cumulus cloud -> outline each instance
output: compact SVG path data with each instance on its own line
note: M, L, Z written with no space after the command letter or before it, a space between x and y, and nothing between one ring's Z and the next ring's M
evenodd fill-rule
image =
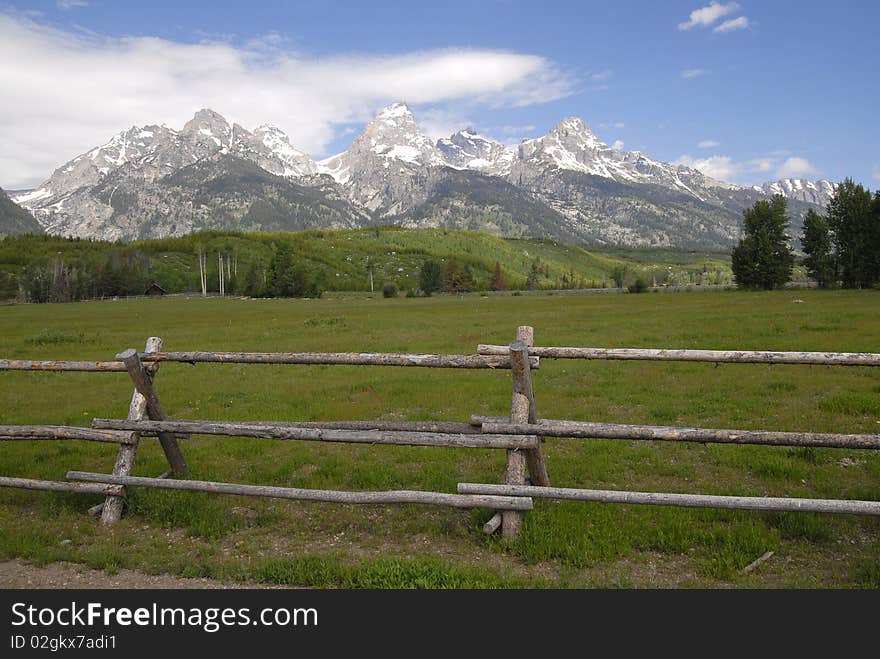
M748 165L751 170L759 172L770 172L778 162L778 158L768 157L763 158L756 158L748 161Z
M776 179L787 178L795 178L813 175L817 173L816 168L804 158L796 157L790 157L783 161L778 157L771 155L740 161L724 155L715 155L704 158L695 158L688 154L684 154L677 159L672 164L684 165L698 170L710 177L725 181L742 184L766 182L771 176Z
M390 55L308 57L290 50L275 35L240 46L224 41L181 43L153 37L112 38L94 34L66 32L31 21L19 14L0 14L0 85L14 101L0 104L0 186L14 189L35 185L60 164L130 126L157 123L180 127L200 108L209 107L248 128L270 122L287 131L295 145L319 157L329 144L348 126L368 121L379 106L401 99L416 107L420 117L427 117L431 130L445 129L438 113L454 102L457 107L516 107L553 101L573 93L576 81L545 57L506 51L471 49L445 49Z
M699 142L697 147L703 149L708 148L712 148L720 146L720 142L711 139L707 139Z
M806 159L799 157L788 157L776 171L777 178L795 178L815 174L817 169Z
M678 24L678 30L689 30L696 27L706 27L712 24L724 16L729 14L739 9L739 5L735 1L724 5L714 1L708 5L697 9L691 12L689 16L689 20Z
M713 32L722 33L747 28L749 25L748 17L742 16L735 19L725 21L713 29Z
M686 69L681 72L681 77L685 79L689 79L701 76L707 72L701 68L693 68L691 69Z
M612 148L618 150L623 150L624 146L624 142L618 139L617 141L616 139L612 145Z
M705 158L695 158L686 154L673 161L673 164L686 166L698 170L709 177L724 181L733 181L741 170L740 164L736 163L728 156L722 156L716 155Z

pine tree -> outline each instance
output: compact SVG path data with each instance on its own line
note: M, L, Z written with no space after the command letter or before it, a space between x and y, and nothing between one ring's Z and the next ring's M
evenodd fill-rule
M848 177L843 183L839 184L827 208L827 218L838 260L843 286L847 288L861 288L871 286L879 275L878 270L876 215L873 211L871 193L860 184L856 184Z
M429 296L434 292L439 291L443 286L443 269L439 262L432 260L428 260L424 262L420 271L419 286L424 293Z
M880 281L880 190L876 190L872 205L872 216L869 233L869 273L874 283Z
M808 275L815 280L820 288L828 288L836 285L837 275L836 259L832 251L832 240L826 218L819 214L811 208L805 216L801 241L803 249L806 255L804 262Z
M790 280L794 261L794 257L789 246L789 236L785 234L789 223L786 213L788 201L781 195L775 195L771 201L763 200L757 201L753 207L744 211L744 237L732 251L732 270L738 286L747 289L772 289L780 287Z

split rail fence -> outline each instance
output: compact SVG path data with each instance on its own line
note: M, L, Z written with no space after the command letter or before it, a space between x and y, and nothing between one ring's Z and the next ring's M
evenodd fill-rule
M37 425L0 426L0 440L50 440L106 442L119 445L111 474L68 470L65 482L0 476L0 487L104 494L105 501L89 510L108 525L120 520L128 487L141 487L350 504L382 504L415 503L466 508L482 507L498 511L483 527L486 534L500 529L505 540L516 538L524 512L532 509L534 497L598 502L739 509L880 515L880 501L728 496L551 487L543 447L546 438L653 440L711 443L827 447L853 449L880 449L880 435L736 430L616 424L538 418L531 372L545 359L693 361L716 363L815 364L838 366L880 366L880 353L849 353L625 349L561 347L534 347L534 329L521 325L511 345L479 345L475 355L357 353L163 352L161 338L150 337L143 352L127 349L111 361L49 361L0 359L0 370L75 371L128 374L134 386L127 419L93 419L91 428ZM161 404L154 383L161 362L263 364L307 364L510 370L513 387L509 417L473 416L469 422L393 421L257 422L171 419ZM265 438L277 440L494 449L507 451L504 484L459 483L455 493L402 490L370 492L323 490L191 480L180 442L193 434ZM171 469L155 478L131 475L141 437L157 437Z

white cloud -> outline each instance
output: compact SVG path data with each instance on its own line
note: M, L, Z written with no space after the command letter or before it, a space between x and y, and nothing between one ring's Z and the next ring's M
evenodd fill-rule
M794 178L816 174L816 168L807 160L800 157L788 157L776 171L777 178Z
M737 161L726 155L715 155L704 158L695 158L685 153L677 159L672 164L687 166L698 170L710 177L739 184L762 183L771 178L776 179L802 177L817 174L816 168L804 158L796 157L790 157L783 161L777 157L769 156L759 157L743 161Z
M748 17L742 16L735 19L725 21L713 29L713 32L722 33L747 28L749 25Z
M778 162L778 158L766 157L764 158L758 158L748 161L749 168L758 172L770 172Z
M685 154L672 162L676 165L683 165L697 170L710 177L724 181L732 181L741 170L741 166L733 161L730 157L716 155L700 159L696 159L689 155Z
M428 108L418 112L416 117L420 130L425 134L435 140L449 137L456 132L474 124L468 117L454 110L445 108Z
M693 68L691 69L686 69L681 72L681 77L685 79L689 79L701 76L707 72L701 68Z
M625 128L625 122L609 122L607 123L600 123L598 128L605 129L621 129Z
M610 79L613 75L613 71L609 69L603 71L589 75L589 79L596 82L606 81Z
M703 140L698 143L698 148L704 149L707 148L712 148L720 146L720 142L715 140L709 139L707 140Z
M678 30L689 30L697 26L706 27L723 17L737 10L739 6L735 1L724 5L714 1L708 5L695 10L690 13L688 21L678 24Z
M879 184L880 182L880 165L875 165L873 169L872 170L872 176Z
M616 139L612 145L612 148L618 150L623 150L624 144L624 142L618 139L617 141Z
M56 5L59 9L66 10L87 7L90 3L86 0L57 0Z
M0 85L15 101L0 103L0 187L16 189L37 184L59 165L134 124L163 123L180 128L199 108L210 107L249 129L261 123L274 123L287 132L295 145L317 156L348 126L368 121L379 106L401 99L415 106L421 119L427 118L432 130L443 128L442 113L454 102L461 113L481 105L491 107L516 107L548 102L571 94L576 82L545 57L504 51L465 49L435 50L383 56L377 55L310 57L285 49L283 42L271 35L248 46L236 46L226 42L180 43L154 37L111 38L92 34L66 32L33 22L21 15L0 14Z

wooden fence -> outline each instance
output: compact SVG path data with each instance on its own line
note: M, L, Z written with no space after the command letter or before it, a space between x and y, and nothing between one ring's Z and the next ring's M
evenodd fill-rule
M521 526L523 513L533 508L533 497L616 503L880 515L880 502L818 499L637 492L551 487L542 446L546 438L613 439L869 449L880 449L880 435L686 428L543 419L538 416L531 373L545 359L669 360L720 363L819 364L838 366L880 366L880 354L856 353L622 349L562 347L534 347L534 329L521 325L511 345L479 345L475 355L355 353L163 352L161 338L150 337L143 352L128 348L111 361L49 361L0 359L0 370L75 371L128 374L134 386L127 419L93 419L91 428L60 426L0 426L0 441L44 440L91 441L118 444L115 463L110 474L69 470L66 482L0 476L0 486L42 490L83 492L106 495L105 501L89 510L109 525L120 519L128 486L354 504L416 503L464 508L481 507L498 511L483 527L488 534L500 528L505 539L514 540ZM264 364L307 364L510 370L513 384L509 417L473 416L469 422L399 421L268 422L170 419L161 403L154 382L161 362ZM415 491L347 492L192 480L179 442L193 434L261 438L276 440L495 449L506 451L504 484L459 483L456 493ZM156 478L131 475L141 437L157 437L171 469Z
M61 361L0 359L0 370L127 373L134 386L127 419L93 419L92 429L63 426L0 426L0 440L85 440L119 444L115 465L109 474L69 470L66 481L50 481L0 476L0 486L55 491L87 492L106 495L106 501L89 511L100 515L104 525L120 520L127 486L146 487L353 504L416 503L466 508L481 507L505 511L508 526L518 528L521 512L532 509L532 498L416 491L348 492L188 480L189 469L179 442L193 434L263 438L280 440L494 449L504 449L515 471L528 455L528 464L539 470L530 482L547 482L540 439L533 435L483 433L469 423L365 421L312 422L248 422L169 419L153 383L161 362L263 364L308 364L498 370L512 371L515 391L526 386L516 379L528 378L532 368L539 368L539 360L520 351L498 356L425 354L369 353L163 352L161 338L150 337L143 352L128 348L111 361ZM157 437L171 469L156 478L132 476L138 446L142 437Z

